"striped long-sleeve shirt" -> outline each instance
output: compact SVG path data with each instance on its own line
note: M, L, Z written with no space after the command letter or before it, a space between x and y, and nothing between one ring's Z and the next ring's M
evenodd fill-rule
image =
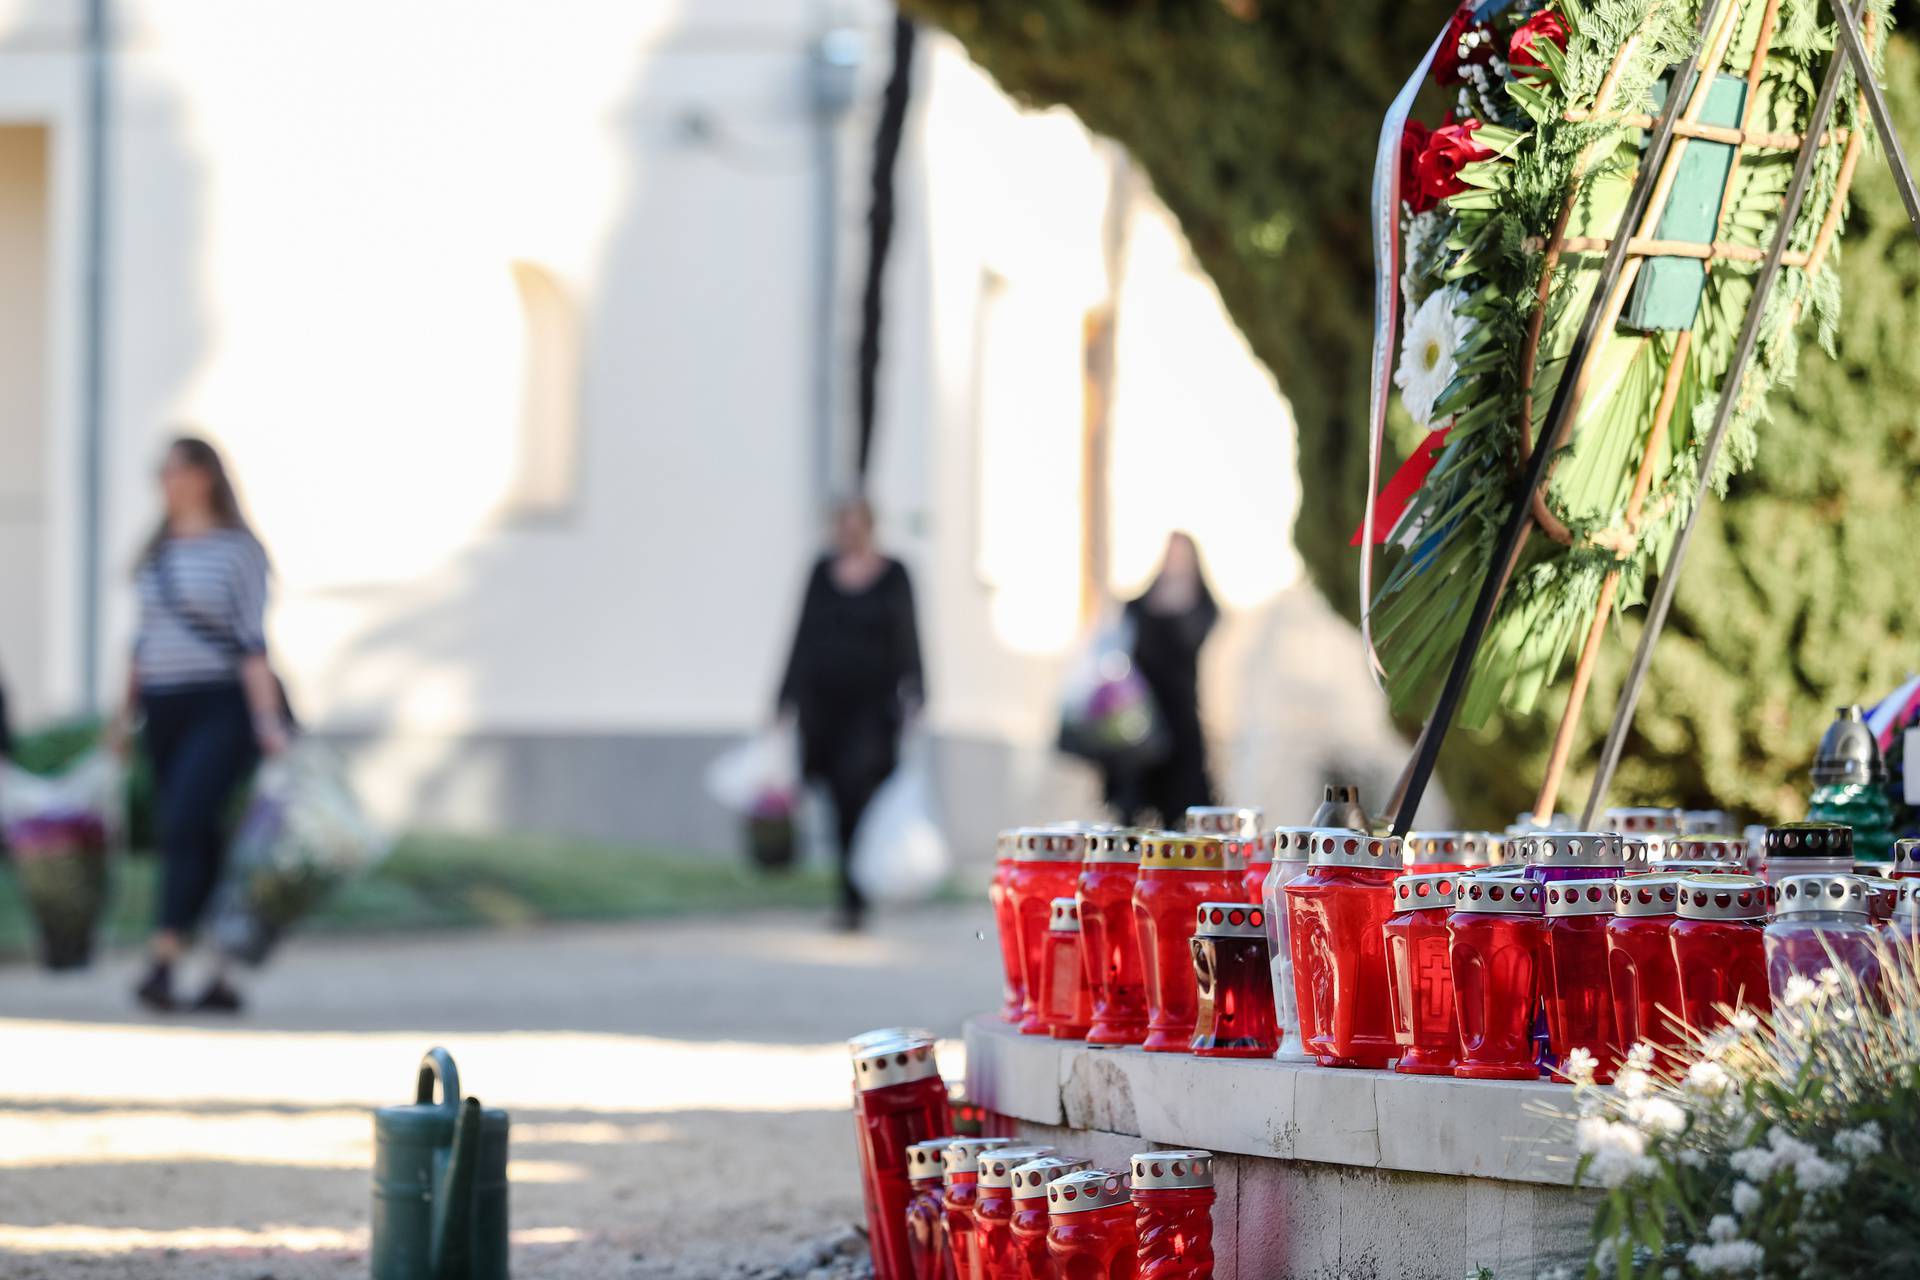
M140 688L151 691L234 684L243 657L266 652L264 613L267 590L267 559L261 546L251 534L241 529L220 529L204 534L169 539L139 568L136 579L140 621L134 651L134 671Z

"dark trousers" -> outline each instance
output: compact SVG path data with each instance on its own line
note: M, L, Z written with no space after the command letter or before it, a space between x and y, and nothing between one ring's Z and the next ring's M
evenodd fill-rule
M148 692L142 696L146 722L142 737L154 774L156 823L162 866L157 925L162 929L190 934L204 913L225 857L227 812L235 790L248 778L260 759L248 707L239 685Z
M855 719L836 727L840 730L831 736L803 734L809 778L825 784L834 805L837 831L838 884L841 907L850 915L858 917L867 905L849 873L855 832L874 795L894 770L898 753L898 729L887 716L879 714Z

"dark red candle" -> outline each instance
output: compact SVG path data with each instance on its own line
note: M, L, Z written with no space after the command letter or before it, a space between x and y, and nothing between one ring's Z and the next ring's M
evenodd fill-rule
M1133 1280L1137 1275L1135 1218L1128 1175L1092 1169L1063 1177L1048 1185L1049 1226L1048 1250L1057 1280Z
M1278 1046L1263 907L1234 902L1201 903L1196 912L1196 931L1190 943L1198 996L1195 1029L1190 1044L1196 1056L1272 1058Z
M1595 1061L1595 1081L1611 1082L1622 1052L1615 1026L1608 964L1607 927L1613 915L1615 877L1561 880L1545 885L1544 916L1545 951L1544 996L1553 1058L1564 1067L1575 1048L1589 1053Z
M1014 1209L1013 1175L1016 1168L1031 1161L1056 1154L1051 1146L1016 1145L986 1151L979 1158L978 1199L974 1209L975 1237L974 1280L1012 1280L1017 1270L1011 1226Z
M987 1138L958 1138L949 1144L942 1156L945 1193L942 1224L943 1256L948 1267L948 1280L971 1280L974 1273L975 1242L973 1212L978 1200L978 1158L984 1151L1013 1145L1014 1140L1005 1137Z
M1090 834L1076 894L1080 906L1081 953L1092 1001L1092 1023L1085 1039L1092 1045L1136 1045L1146 1038L1149 1012L1142 957L1135 924L1133 901L1141 854L1141 833L1134 830Z
M1623 1053L1642 1041L1654 1045L1663 1064L1671 1067L1679 1061L1671 1049L1680 1043L1672 1024L1683 1016L1678 977L1668 932L1677 910L1679 876L1643 875L1616 880L1614 915L1607 925L1610 985L1619 1045Z
M1139 1280L1212 1280L1214 1269L1212 1208L1215 1199L1212 1152L1170 1150L1140 1153L1132 1157L1132 1199L1135 1212L1136 1252Z
M1765 924L1769 909L1769 889L1760 878L1742 875L1703 874L1680 878L1676 918L1668 928L1677 974L1681 1009L1689 1028L1702 1036L1725 1024L1728 1010L1744 1007L1764 1015L1771 1007L1765 948Z
M1073 1040L1084 1039L1092 1019L1091 999L1082 958L1082 932L1077 900L1071 896L1052 900L1049 928L1043 956L1040 1013L1052 1038Z
M1141 864L1134 894L1134 915L1148 993L1149 1031L1142 1048L1154 1052L1189 1052L1197 1010L1197 991L1188 944L1194 930L1196 908L1203 902L1236 899L1241 888L1239 873L1229 871L1224 843L1214 837L1161 832L1143 835Z
M1456 906L1449 918L1450 956L1462 1050L1456 1076L1480 1079L1533 1079L1539 1075L1532 1028L1538 995L1541 946L1541 886L1531 880L1484 874L1464 877L1456 891Z
M954 1139L950 1137L940 1137L910 1144L906 1152L909 1184L911 1195L905 1213L905 1222L913 1280L948 1280L942 1231L945 1200L943 1151Z
M1050 1218L1047 1200L1047 1187L1054 1181L1069 1174L1092 1168L1091 1161L1079 1157L1049 1156L1024 1163L1014 1170L1014 1209L1010 1224L1012 1249L1016 1264L1014 1275L1018 1280L1053 1280L1054 1272L1048 1253L1047 1240Z
M1450 872L1402 875L1394 882L1395 912L1383 927L1386 938L1390 997L1396 1036L1402 1051L1394 1070L1410 1074L1452 1075L1460 1054L1460 1038L1452 985L1448 920L1455 898L1458 874Z
M1019 1029L1023 1034L1044 1035L1049 1030L1039 1011L1043 958L1053 899L1074 895L1089 834L1083 830L1059 826L1020 829L1015 838L1014 863L1007 887L1019 943L1024 1001Z
M995 919L1003 972L1003 1001L1002 1018L1016 1025L1023 1017L1025 998L1023 972L1018 931L1009 890L1018 835L1018 830L1003 830L998 835L995 871L989 886L989 895Z
M1394 909L1392 885L1402 865L1399 839L1330 828L1312 834L1308 870L1285 887L1296 994L1305 1044L1322 1066L1385 1068L1399 1053L1388 988L1384 926Z
M906 1204L911 1197L907 1171L908 1146L952 1131L948 1091L938 1072L931 1043L911 1038L869 1045L854 1054L854 1111L862 1179L876 1280L908 1280L913 1273L905 1223Z

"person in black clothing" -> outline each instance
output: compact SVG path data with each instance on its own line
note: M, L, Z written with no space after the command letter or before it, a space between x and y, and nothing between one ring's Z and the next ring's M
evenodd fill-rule
M1133 658L1138 672L1151 691L1166 729L1170 748L1164 759L1143 769L1110 765L1104 780L1105 801L1125 825L1137 825L1152 810L1164 827L1178 827L1188 806L1213 804L1198 702L1198 655L1219 616L1192 537L1182 531L1170 534L1160 569L1146 592L1125 605L1125 614L1133 629Z
M864 498L839 504L833 516L833 550L813 566L777 701L781 715L797 715L804 777L825 785L833 801L837 823L841 928L852 930L861 926L865 904L848 874L853 835L870 800L896 766L901 729L924 701L924 686L911 583L904 566L875 549L873 512Z

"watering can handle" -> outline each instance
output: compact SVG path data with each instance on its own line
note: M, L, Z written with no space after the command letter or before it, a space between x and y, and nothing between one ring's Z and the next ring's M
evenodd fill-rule
M438 1083L442 1108L456 1114L460 1108L461 1091L458 1072L450 1053L441 1047L434 1047L426 1052L421 1061L417 1077L416 1104L427 1104L433 1101L436 1082Z

